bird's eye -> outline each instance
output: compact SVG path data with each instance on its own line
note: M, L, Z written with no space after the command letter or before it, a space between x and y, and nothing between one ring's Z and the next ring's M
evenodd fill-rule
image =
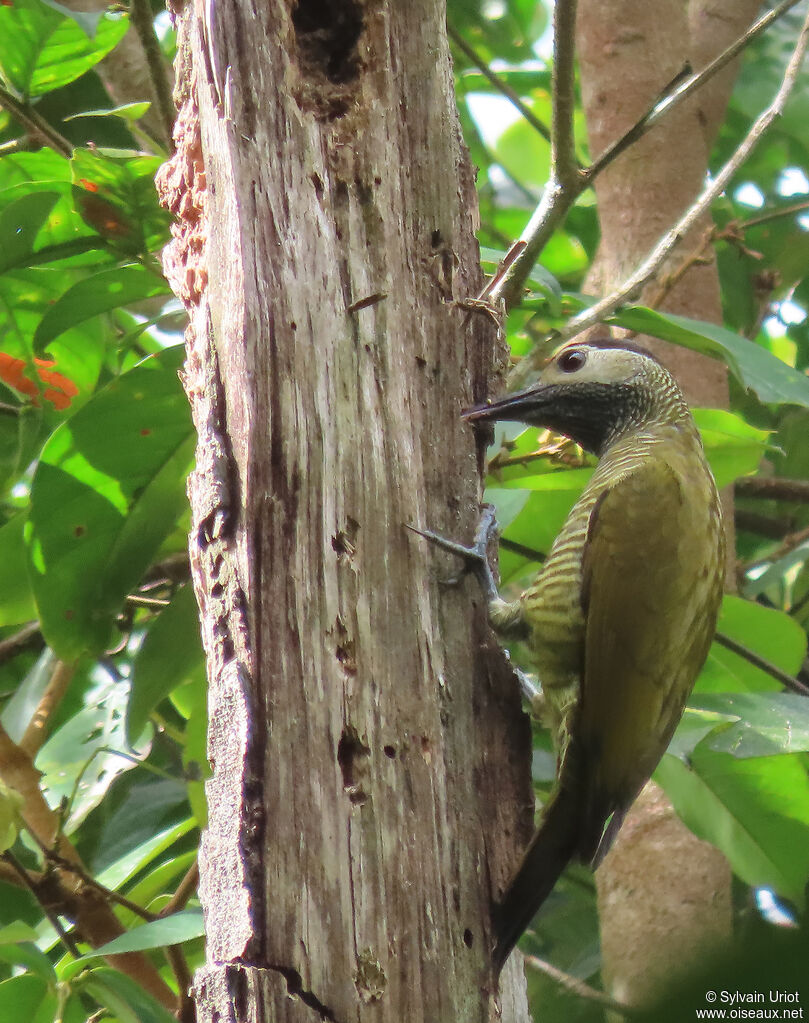
M558 359L558 365L561 370L566 373L573 373L580 369L586 362L586 353L577 349L571 349L562 353Z

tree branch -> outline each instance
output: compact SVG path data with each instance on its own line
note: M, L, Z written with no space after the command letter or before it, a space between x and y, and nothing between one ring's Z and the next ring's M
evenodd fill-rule
M809 481L784 478L752 477L743 477L735 481L734 489L737 497L745 497L804 503L809 502Z
M195 859L180 882L172 897L161 910L160 916L168 916L184 908L188 901L197 889L199 878L199 871L198 860Z
M772 102L757 119L745 138L730 158L671 230L667 232L633 274L618 288L591 307L574 316L560 330L547 337L558 346L613 314L621 305L637 296L645 285L655 276L673 250L700 220L715 199L719 197L775 119L781 114L786 101L796 82L809 40L809 13L803 25L780 86ZM538 369L546 353L543 345L522 360L509 376L509 386L513 388L522 385L531 372Z
M564 189L580 187L580 174L575 153L575 137L573 123L575 104L575 29L577 0L556 0L554 7L554 59L552 81L552 117L551 170L552 178Z
M20 748L33 758L44 743L46 726L51 715L58 707L67 690L75 672L75 663L69 664L60 660L56 660L53 666L51 677L33 716L26 729L19 743Z
M44 646L44 641L41 636L40 625L38 621L32 621L22 627L15 633L0 641L0 665L4 664L32 645Z
M576 0L557 0L554 9L554 61L552 81L552 132L550 176L540 201L522 234L505 255L497 272L478 296L498 310L503 304L506 311L517 304L523 287L538 256L553 233L562 222L583 188L583 177L576 160L573 115L575 102L574 83L574 59Z
M650 108L628 131L605 150L585 172L585 177L590 181L636 141L651 130L663 117L689 97L718 72L728 65L747 46L773 23L801 0L785 0L764 15L742 35L700 71L684 78L680 74L668 85Z
M14 97L9 91L0 86L0 105L4 108L33 136L42 138L45 142L55 150L68 158L72 157L73 145L45 120L35 109L31 104L23 102Z
M755 534L773 540L783 540L795 527L794 519L765 515L736 507L734 513L735 526L737 530Z
M27 871L8 849L3 855L6 862L18 875L24 887L28 889L34 897L67 951L76 959L80 958L81 953L73 937L65 930L48 900L41 897L40 887L34 879L30 877Z
M682 81L677 77L666 89L675 87L671 95L665 90L646 114L586 169L564 179L566 187L560 187L558 175L554 175L553 159L551 176L542 198L521 235L507 253L497 273L479 296L497 308L503 301L506 311L518 303L525 283L538 256L553 233L563 222L578 197L615 158L662 120L667 114L691 95L731 61L752 41L800 0L783 0L774 9L760 19L746 32L704 68ZM567 81L567 70L572 67L572 36L568 34L571 23L566 5L557 4L554 26L555 33L554 46L558 61L562 58L561 69ZM558 96L554 87L554 112L562 112L566 103L566 95ZM569 147L569 140L564 136L560 146Z
M714 638L715 642L736 654L777 680L790 690L804 696L809 696L809 688L796 678L783 671L778 667L727 635L723 633L717 632Z
M743 232L750 228L756 227L779 219L803 212L809 211L809 201L804 200L799 202L765 212L755 217L750 218L738 225L739 230Z
M131 0L130 7L131 22L141 42L157 102L159 113L169 152L173 152L173 132L176 115L176 109L172 95L172 91L163 56L154 28L153 14L148 0Z

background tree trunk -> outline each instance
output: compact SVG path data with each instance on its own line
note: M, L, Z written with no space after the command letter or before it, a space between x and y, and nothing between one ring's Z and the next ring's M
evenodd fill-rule
M503 884L532 828L532 798L528 782L529 732L514 681L487 626L484 604L472 579L450 589L436 581L459 567L405 532L412 521L470 540L478 517L480 452L458 417L459 408L488 394L495 357L493 325L453 303L479 290L473 176L457 123L441 0L399 4L220 1L179 11L177 155L162 176L162 193L179 220L165 267L191 316L186 384L200 438L197 469L190 483L193 517L191 552L210 677L210 821L201 852L201 891L207 915L208 965L196 981L200 1020L449 1020L527 1019L523 981L508 971L496 1000L489 970L489 894Z
M633 809L610 855L597 873L604 979L616 998L633 1005L653 1000L673 978L672 963L685 972L702 960L706 947L728 937L731 925L731 874L720 852L693 836L681 823L660 790L651 784ZM647 110L688 60L695 69L703 66L746 30L759 9L758 0L693 0L688 4L673 0L652 4L639 0L579 0L577 33L583 96L591 152L595 157ZM625 278L695 199L704 184L711 150L739 67L734 63L612 164L595 182L602 239L590 280L599 291L607 292ZM692 404L727 407L727 372L720 363L679 347L646 337L639 339L653 349L675 373ZM722 322L717 267L712 257L708 264L692 266L662 301L663 308L703 320ZM676 252L669 270L698 245L711 220L707 219ZM643 299L648 302L660 281L649 285ZM732 504L726 499L725 506L731 520Z

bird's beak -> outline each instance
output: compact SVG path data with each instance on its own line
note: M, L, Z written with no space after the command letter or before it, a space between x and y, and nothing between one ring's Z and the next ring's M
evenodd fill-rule
M482 423L506 420L524 422L531 419L533 413L540 411L546 407L548 397L547 386L539 383L530 388L478 406L461 411L461 419L471 423Z

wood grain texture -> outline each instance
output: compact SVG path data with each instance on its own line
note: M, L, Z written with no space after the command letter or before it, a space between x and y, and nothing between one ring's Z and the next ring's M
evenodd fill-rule
M209 820L201 862L201 889L207 915L208 965L196 981L200 1019L430 1021L527 1020L523 982L512 969L495 998L488 967L490 893L504 882L532 828L528 730L515 685L486 623L483 602L472 579L450 590L437 581L457 567L407 534L403 523L416 521L469 540L478 517L480 452L457 413L494 389L493 374L503 358L486 317L469 316L455 302L479 289L473 175L456 120L442 2L344 3L329 6L332 29L317 22L318 5L219 0L179 10L177 155L161 175L162 194L179 219L165 268L191 315L186 383L200 437L197 470L190 483L193 517L191 551L211 684Z

